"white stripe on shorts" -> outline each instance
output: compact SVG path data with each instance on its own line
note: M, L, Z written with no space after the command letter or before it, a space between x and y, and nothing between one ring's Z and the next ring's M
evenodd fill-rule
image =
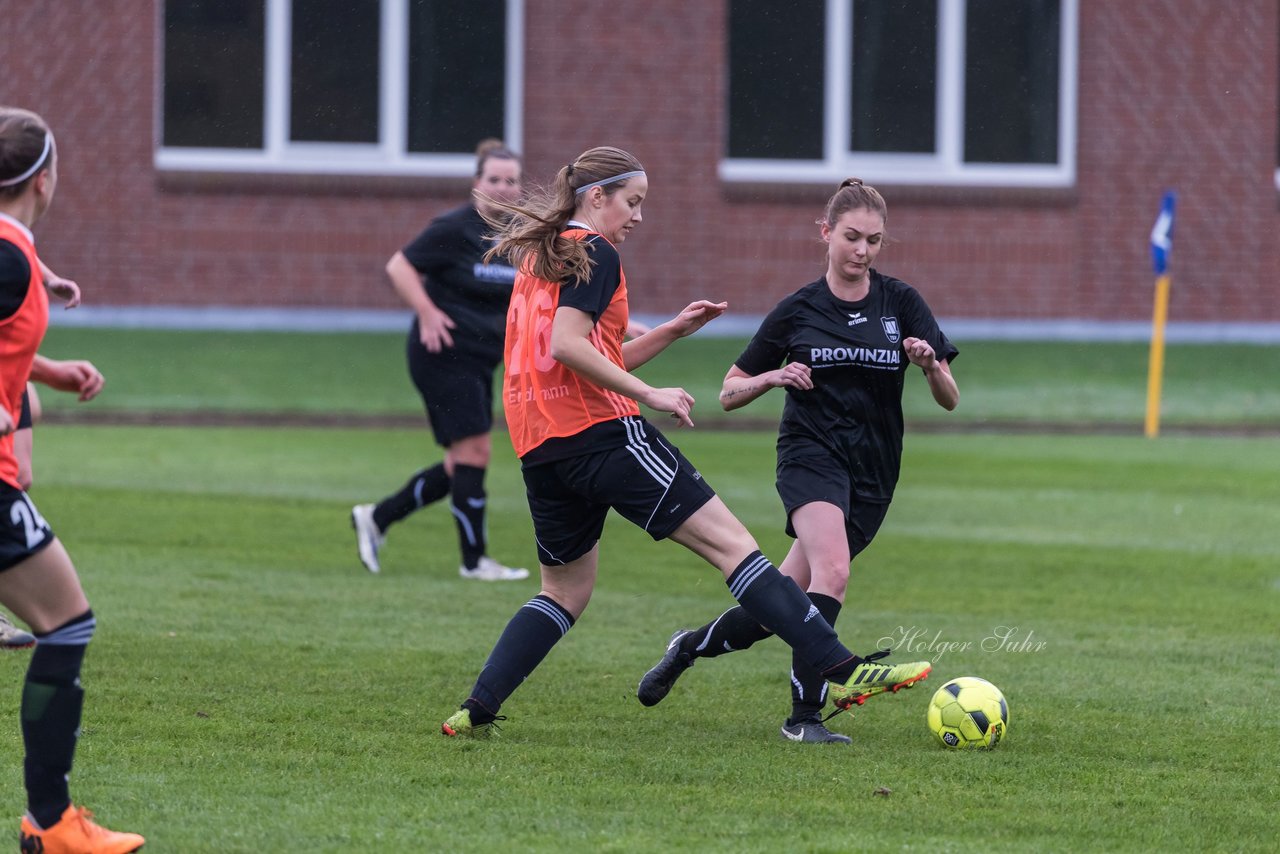
M655 478L659 482L669 486L674 479L676 472L674 464L670 465L665 462L658 456L649 443L645 434L642 421L638 418L622 418L622 422L626 428L628 436L628 449Z
M679 465L674 456L670 465L661 459L648 442L644 432L643 421L638 418L621 418L627 430L629 441L627 448L637 461L644 468L664 487L663 493L654 504L650 514L642 529L648 531L658 510L669 492L676 475L675 465Z

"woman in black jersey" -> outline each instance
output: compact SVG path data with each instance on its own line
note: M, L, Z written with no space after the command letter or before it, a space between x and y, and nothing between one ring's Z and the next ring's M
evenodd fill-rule
M852 559L869 545L883 522L898 479L904 427L901 404L906 368L920 366L936 403L953 411L960 395L949 366L959 352L940 330L930 309L916 289L871 268L883 244L887 209L881 194L858 179L847 179L829 200L819 226L828 250L826 275L779 301L725 377L720 399L726 411L743 406L775 387L787 390L777 445L777 488L787 514L786 532L797 539L779 570L801 585L824 618L834 626L844 600ZM662 660L640 682L638 697L644 705L654 705L665 697L676 680L697 659L743 649L772 634L737 607L699 629L676 631ZM799 658L792 657L792 714L781 729L787 739L809 742L850 742L849 737L828 731L820 716L826 700L825 682Z
M378 553L388 527L426 505L450 496L461 548L461 577L490 581L527 579L527 569L507 567L487 555L484 480L491 453L493 372L502 359L505 318L516 271L506 263L486 263L483 257L489 246L483 213L498 214L489 201L512 203L520 197L522 173L520 158L495 139L480 144L471 202L439 217L385 265L394 290L416 314L406 343L409 373L423 400L436 441L446 450L443 461L415 473L400 490L376 504L357 504L351 514L361 561L370 572L380 572Z

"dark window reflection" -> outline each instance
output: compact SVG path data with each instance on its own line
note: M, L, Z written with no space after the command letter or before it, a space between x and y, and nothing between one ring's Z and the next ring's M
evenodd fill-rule
M263 122L264 100L264 0L166 0L164 5L163 110L162 145L173 147L261 148L264 144Z
M504 0L414 0L410 3L408 150L419 152L470 152L483 137L503 137L506 25Z
M297 141L377 143L379 128L379 48L380 0L296 0L292 5L292 24L290 138Z
M867 152L935 152L938 15L937 0L856 0L852 17L851 150Z
M729 7L729 100L728 155L740 158L819 159L823 157L824 30L825 16L823 0L792 0L784 3L771 0L731 0Z
M1059 0L969 0L967 5L964 161L974 163L1056 163L1058 135L1060 8Z

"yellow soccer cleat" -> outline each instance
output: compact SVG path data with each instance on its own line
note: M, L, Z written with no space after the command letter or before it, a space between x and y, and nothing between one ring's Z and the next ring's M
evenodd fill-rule
M882 650L865 658L856 666L848 680L843 684L831 682L829 686L829 695L836 707L845 710L855 705L862 705L870 697L887 692L896 692L903 688L909 688L929 675L933 666L927 661L912 662L894 665L879 662L889 654L889 650Z
M442 734L450 737L480 739L486 739L498 733L497 721L506 719L501 715L490 722L479 724L472 724L470 709L464 708L456 712L442 724L441 729Z

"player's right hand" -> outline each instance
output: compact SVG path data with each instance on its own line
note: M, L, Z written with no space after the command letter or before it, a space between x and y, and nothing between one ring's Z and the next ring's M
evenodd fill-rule
M6 409L0 408L0 436L6 436L14 432L16 426L11 415Z
M455 323L445 312L437 310L427 315L419 315L419 322L420 342L429 352L438 353L444 349L453 347L454 343L449 331L457 327Z

